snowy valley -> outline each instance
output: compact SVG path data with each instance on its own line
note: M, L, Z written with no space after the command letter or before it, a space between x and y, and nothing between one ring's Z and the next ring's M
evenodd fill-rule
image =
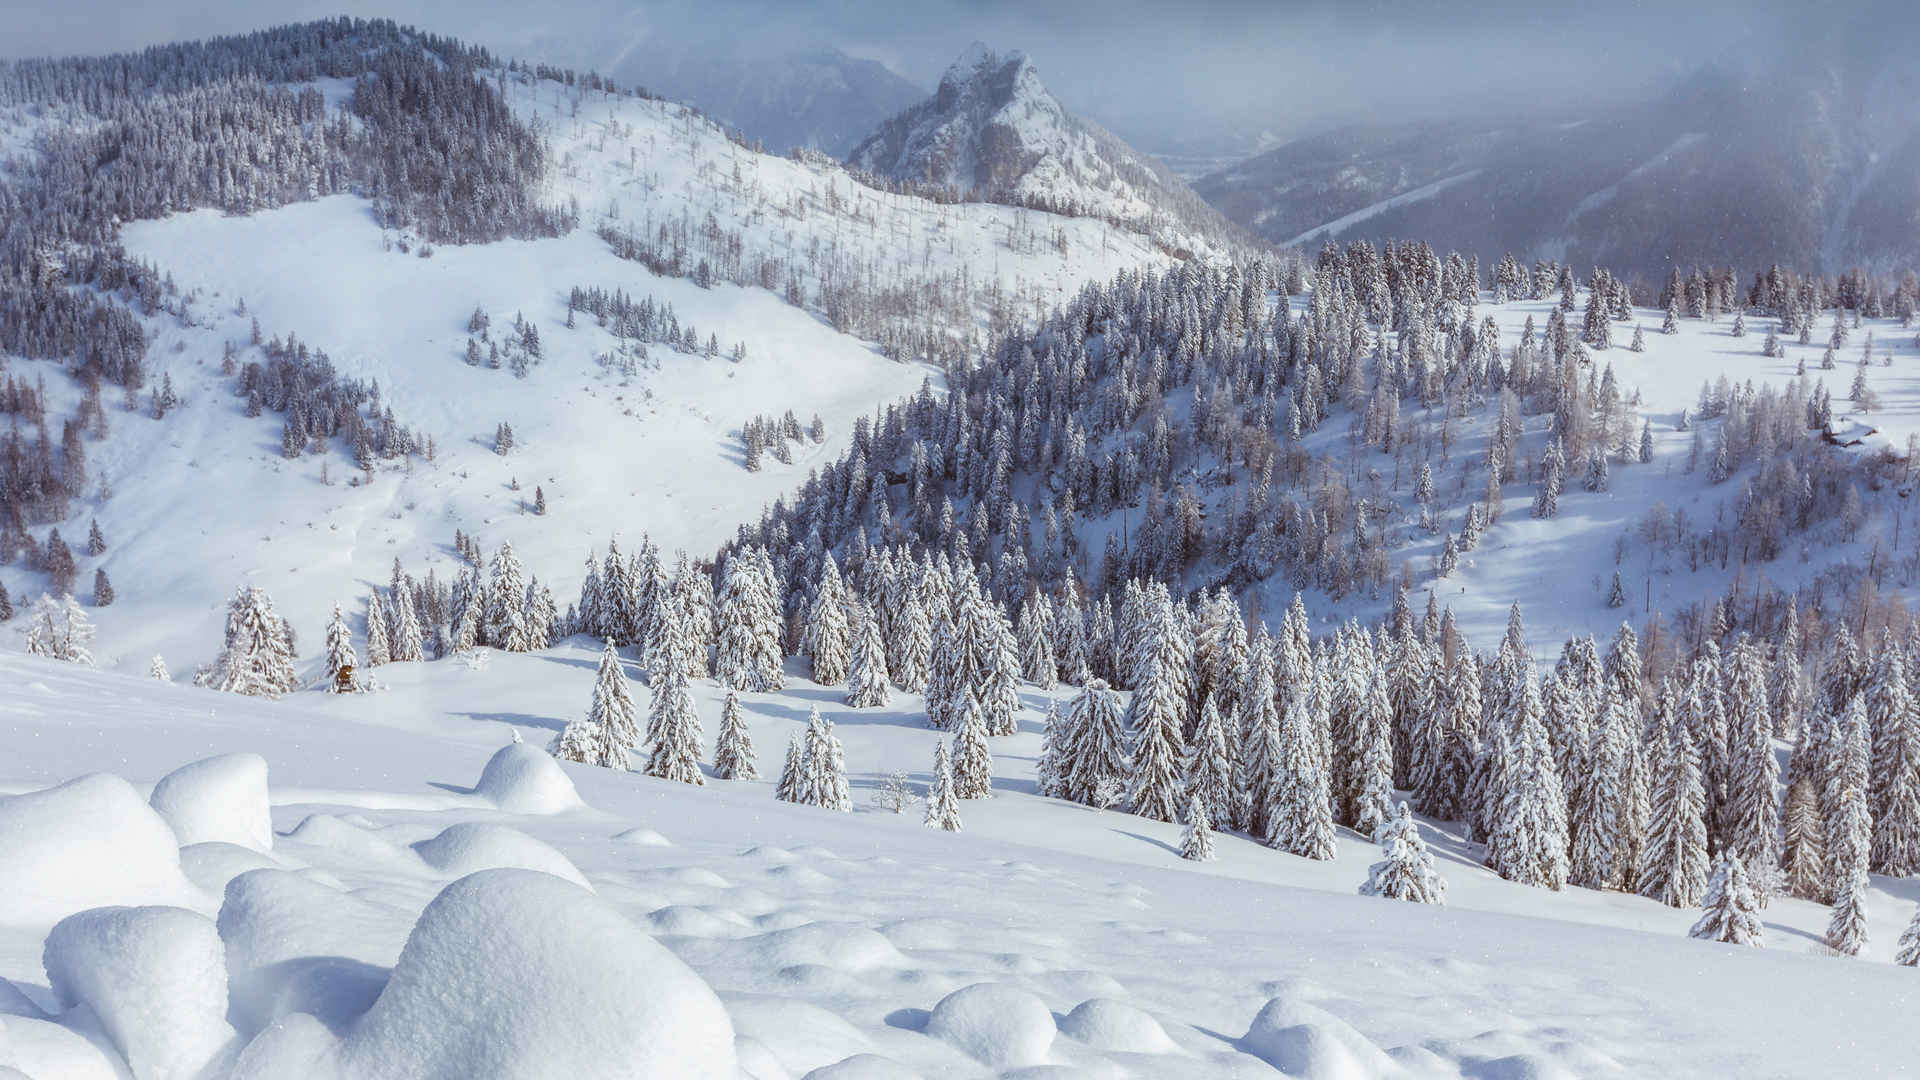
M885 122L849 156L761 153L693 107L384 23L336 20L109 60L0 62L0 961L0 1078L497 1077L1543 1077L1900 1075L1920 941L1920 555L1908 509L1920 436L1920 280L1911 272L1685 264L1654 285L1534 250L1493 263L1414 241L1327 243L1261 248L1157 163L1061 107L1024 54L968 49L931 98Z

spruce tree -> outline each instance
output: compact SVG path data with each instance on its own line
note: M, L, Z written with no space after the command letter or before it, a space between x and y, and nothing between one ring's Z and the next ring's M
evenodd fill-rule
M1042 689L1051 689L1057 681L1057 666L1053 645L1055 637L1053 613L1049 602L1044 594L1034 590L1022 605L1018 623L1017 636L1023 675L1030 682Z
M412 662L423 661L425 657L422 629L412 600L403 586L390 597L393 613L393 634L390 640L390 662Z
M649 676L651 695L646 734L652 750L645 768L646 775L698 786L705 784L699 765L702 729L690 690L684 654L685 642L679 626L677 613L670 606L662 613L663 635L668 643L660 654L659 670Z
M855 708L885 707L892 700L887 662L878 619L868 615L862 618L847 682L846 704Z
M1536 683L1520 671L1521 694L1499 736L1508 743L1502 768L1489 779L1489 793L1494 809L1488 841L1488 864L1507 879L1557 891L1565 885L1568 873L1566 804L1543 714L1544 708Z
M104 568L97 568L93 588L93 604L97 607L111 606L115 599L115 594L107 574Z
M1690 937L1738 945L1759 946L1763 944L1763 927L1757 913L1759 905L1742 861L1737 853L1730 849L1723 851L1707 888L1700 917L1690 929Z
M1200 722L1190 746L1186 770L1186 791L1189 796L1199 796L1209 809L1210 821L1213 807L1227 807L1232 804L1233 756L1225 720L1216 705L1216 695L1209 694L1202 707Z
M1705 818L1706 799L1699 768L1699 760L1691 734L1682 726L1675 725L1666 735L1658 793L1654 800L1647 857L1639 872L1640 893L1673 907L1686 908L1697 904L1706 885L1707 861Z
M716 747L714 770L716 779L750 781L757 778L751 735L744 721L737 691L729 690L724 701Z
M1920 713L1911 691L1902 650L1888 642L1883 647L1866 692L1869 724L1872 732L1870 779L1873 838L1870 863L1873 870L1900 878L1920 872Z
M1134 812L1150 819L1169 822L1177 820L1181 801L1180 765L1185 751L1181 725L1184 703L1179 694L1179 683L1166 660L1157 656L1150 661L1143 685L1133 694L1125 719L1132 738L1133 784L1132 797Z
M1830 920L1824 938L1826 946L1838 955L1858 956L1867 942L1867 894L1869 883L1867 870L1856 866L1852 871L1843 875L1838 883Z
M1301 686L1292 692L1288 710L1280 730L1279 756L1275 764L1274 787L1267 813L1264 840L1269 845L1299 856L1320 860L1332 859L1336 847L1331 808L1329 778L1321 757L1311 690Z
M367 637L367 666L371 668L386 664L392 660L384 605L376 588L368 594L366 619Z
M776 784L775 798L781 801L799 802L804 762L804 744L805 732L799 732L790 738L781 773Z
M1385 858L1370 867L1369 877L1359 888L1360 895L1438 905L1444 905L1446 884L1436 869L1407 803L1399 802L1375 836L1375 841L1383 848Z
M629 769L629 748L633 746L639 735L634 706L613 644L609 640L603 651L589 708L585 716L571 719L549 748L549 753L557 759L622 770Z
M1915 914L1898 940L1894 961L1897 964L1911 967L1920 966L1920 907L1916 907Z
M1771 739L1774 724L1769 705L1766 668L1758 647L1747 640L1735 647L1729 691L1729 715L1727 787L1722 845L1738 854L1743 864L1767 879L1779 861L1779 770Z
M1065 762L1066 730L1056 702L1049 699L1043 723L1041 749L1035 764L1037 794L1045 798L1060 798L1064 796L1064 784L1061 770Z
M356 667L357 661L350 630L341 606L335 603L326 630L326 667L329 690L338 692L351 688L342 680L342 672L346 670L348 680L352 679L352 669Z
M275 612L270 597L259 587L247 586L238 590L228 609L225 645L212 666L198 675L196 684L222 691L255 696L276 697L297 689L298 683L292 664L291 634L287 625Z
M526 588L522 567L509 542L503 542L490 567L489 607L483 614L486 642L495 648L510 652L528 652L535 647L529 627L528 614L525 607Z
M955 739L954 764L956 792L958 799L991 798L992 757L987 738L988 734L985 717L971 691L964 691Z
M838 740L832 733L832 724L821 716L816 706L810 712L800 764L797 802L843 812L851 812L851 797L845 768L844 753Z
M961 825L953 765L946 742L941 740L936 743L936 755L932 779L927 796L924 824L928 827L950 832L961 832Z
M1786 888L1790 895L1824 903L1830 895L1831 882L1825 858L1825 829L1812 777L1803 777L1789 784L1783 813L1785 841L1782 867Z
M1869 763L1868 722L1863 693L1850 697L1840 720L1837 746L1833 749L1826 786L1826 804L1832 808L1826 815L1825 853L1835 904L1853 878L1864 877L1870 866L1872 822L1868 791Z
M1125 782L1131 771L1127 754L1124 722L1117 696L1102 679L1090 679L1070 704L1064 721L1065 735L1060 767L1064 798L1095 806L1098 792L1108 782Z
M838 685L845 680L853 634L847 616L848 602L842 582L832 556L824 558L820 579L808 614L803 649L811 665L814 681L822 685Z
M1572 883L1590 888L1609 889L1622 887L1630 875L1628 830L1631 817L1631 775L1633 742L1637 737L1637 714L1622 697L1618 684L1609 683L1603 692L1601 712L1589 730L1587 746L1576 767L1568 773L1570 854L1569 878Z
M888 666L893 682L907 693L920 693L926 690L933 645L933 635L925 606L915 590L908 588L894 617L894 637L888 641Z
M1215 857L1212 838L1212 827L1205 798L1196 792L1187 797L1180 852L1182 857L1190 861L1203 862L1213 861Z
M758 548L737 549L727 560L725 581L718 604L719 623L714 674L725 685L733 689L752 692L769 692L783 687L782 654L779 644L780 616L770 563Z

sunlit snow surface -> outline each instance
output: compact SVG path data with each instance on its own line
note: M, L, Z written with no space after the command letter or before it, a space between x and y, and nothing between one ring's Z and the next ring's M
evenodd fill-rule
M994 741L996 797L962 804L965 832L941 834L867 802L881 775L899 767L924 784L934 741L910 696L886 710L852 711L792 670L787 692L745 696L762 770L769 772L812 704L834 719L854 778L853 815L776 803L768 781L687 786L584 767L545 768L533 754L591 691L594 650L583 640L540 655L496 656L480 671L455 663L384 666L385 693L337 698L311 693L273 704L14 656L0 659L10 746L0 790L29 791L87 770L110 769L133 782L90 780L120 811L31 817L41 859L20 876L21 798L0 799L0 843L11 877L43 890L36 911L0 911L0 973L31 1001L1 991L0 1056L35 1078L114 1074L107 1055L158 1041L174 1058L215 1060L215 1076L386 1076L369 1062L407 1062L414 1075L522 1076L526 1060L562 1061L578 1076L623 1076L649 1053L738 1058L721 1076L973 1076L1044 1065L1091 1076L1503 1076L1813 1076L1886 1074L1898 1059L1897 1034L1919 1000L1910 971L1885 962L1917 896L1911 882L1875 880L1870 945L1861 961L1811 955L1826 909L1783 898L1764 912L1768 949L1744 949L1685 938L1693 914L1618 893L1532 891L1494 878L1450 832L1422 826L1451 885L1445 910L1354 896L1376 849L1343 829L1335 861L1312 863L1222 834L1214 864L1181 862L1176 827L1032 796L1038 714L1023 713L1020 735ZM194 881L183 885L161 817L140 812L147 785L186 762L250 748L267 758L275 835L269 852L206 841L179 855ZM204 770L186 788L200 828L215 827L222 796L242 837L255 800L242 759ZM118 1042L82 1011L58 1010L48 960L61 986L150 987ZM101 902L175 905L178 915L140 915L131 934L79 923L43 958L50 926L69 911ZM419 915L457 877L475 873L421 931ZM642 958L655 942L691 971L680 975ZM108 899L86 885L148 867ZM226 968L209 973L202 945L218 932ZM224 1016L203 1004L223 975L230 1002ZM719 691L703 683L696 695L712 729ZM503 803L555 811L509 814Z

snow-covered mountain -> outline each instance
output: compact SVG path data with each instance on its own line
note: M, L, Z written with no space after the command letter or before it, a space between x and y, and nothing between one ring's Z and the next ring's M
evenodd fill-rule
M1353 126L1293 141L1197 180L1193 187L1226 215L1273 243L1318 247L1323 241L1417 237L1490 260L1506 253L1605 266L1657 280L1670 265L1779 263L1838 273L1856 264L1887 271L1903 267L1920 245L1920 190L1912 181L1920 151L1920 121L1908 105L1920 88L1911 66L1897 50L1835 34L1781 58L1751 57L1715 64L1658 93L1620 105L1548 115L1474 115L1433 122Z
M642 85L654 93L698 106L705 113L779 154L801 146L841 158L880 122L923 97L925 91L874 60L857 58L828 46L777 52L762 50L739 52L719 45L702 48L676 41L642 46L625 52L605 73L623 85Z
M850 167L899 183L943 189L955 195L1039 207L1073 215L1103 218L1150 232L1162 242L1184 249L1225 244L1234 230L1159 161L1136 151L1101 127L1068 112L1042 82L1033 62L1022 52L997 53L976 41L947 69L933 95L884 122L846 157Z

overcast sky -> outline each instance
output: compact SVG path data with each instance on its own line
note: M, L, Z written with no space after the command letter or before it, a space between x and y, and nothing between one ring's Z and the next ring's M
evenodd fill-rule
M477 0L26 0L5 14L0 56L103 52L341 13L387 16L519 54L582 67L612 68L625 52L647 41L723 41L766 50L825 43L879 61L926 88L971 40L1030 53L1049 87L1068 105L1149 146L1167 148L1188 133L1297 134L1349 121L1409 119L1457 109L1561 107L1644 89L1714 60L1736 59L1795 39L1797 22L1865 19L1871 5L1886 19L1901 6L1861 2L1820 5L1702 0L1568 5L1500 0L1459 3L1401 0L1152 0Z

